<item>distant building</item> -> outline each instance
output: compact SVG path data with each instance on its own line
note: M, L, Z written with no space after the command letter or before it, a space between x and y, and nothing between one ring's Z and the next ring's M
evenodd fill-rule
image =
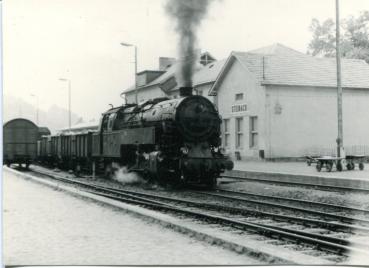
M137 74L138 94L138 101L140 102L159 97L164 97L175 98L179 97L179 84L176 80L175 76L179 63L174 59L161 57L159 60L159 71L148 71L150 70L143 71ZM226 60L218 61L207 52L202 54L196 67L196 72L193 79L195 94L207 96L208 92L215 80L225 61ZM135 102L135 88L134 86L121 93L125 95L127 102L131 103Z
M195 93L204 95L215 103L223 119L222 132L222 139L223 145L233 157L250 158L278 158L299 157L309 154L335 154L337 131L337 109L336 64L334 58L319 58L310 56L279 44L246 52L232 52L227 59L213 62L197 69L194 79ZM343 107L343 140L345 149L349 153L362 154L369 154L369 125L366 121L369 116L369 65L362 60L348 59L342 59ZM161 96L177 97L178 87L169 79L173 79L176 65L172 65L166 72L159 76L139 93L140 98L145 99ZM133 91L126 91L127 98L131 98Z

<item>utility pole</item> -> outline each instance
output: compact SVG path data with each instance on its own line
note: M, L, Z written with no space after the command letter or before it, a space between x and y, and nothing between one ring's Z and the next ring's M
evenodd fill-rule
M342 109L342 91L341 70L341 62L340 43L340 39L339 6L339 0L336 0L336 52L337 74L337 104L338 126L338 134L336 142L337 142L337 157L341 157L343 153L343 130Z
M69 130L71 130L71 81L69 78L68 83L68 102L69 118Z
M134 46L135 50L135 89L136 87L135 92L135 99L137 105L138 103L138 91L137 76L137 46Z

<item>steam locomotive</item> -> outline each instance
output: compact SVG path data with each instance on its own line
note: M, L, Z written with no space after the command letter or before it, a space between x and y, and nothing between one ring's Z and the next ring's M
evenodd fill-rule
M181 98L177 99L159 98L139 104L128 104L111 109L103 113L97 131L82 133L73 133L50 136L44 136L38 143L38 156L41 161L58 164L62 167L72 168L78 172L81 168L95 166L97 170L103 170L107 177L112 176L117 166L126 166L131 171L139 172L143 175L157 180L183 184L194 184L212 187L216 184L217 177L226 169L233 169L233 162L221 151L220 129L221 119L213 104L203 96L192 95L192 88L184 87L180 89Z

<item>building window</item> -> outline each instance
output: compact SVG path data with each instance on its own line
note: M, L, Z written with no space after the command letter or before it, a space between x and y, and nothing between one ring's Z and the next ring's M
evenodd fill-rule
M243 118L241 117L237 118L236 119L236 148L242 148L243 146Z
M243 93L238 93L236 94L235 95L235 99L236 101L243 100L244 96Z
M227 148L229 147L230 132L229 131L229 121L231 120L227 119L225 119L223 120L224 128L224 141L223 146Z
M258 146L258 125L257 116L250 116L250 143L250 148L254 148Z

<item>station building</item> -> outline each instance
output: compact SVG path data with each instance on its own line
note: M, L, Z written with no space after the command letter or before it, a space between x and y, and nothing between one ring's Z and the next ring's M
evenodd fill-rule
M335 155L337 131L337 105L336 64L335 59L313 57L279 44L246 52L232 52L227 59L217 61L209 54L202 55L201 60L206 56L209 60L203 67L200 63L194 76L194 94L204 95L216 105L222 117L222 144L235 159L260 159L295 158L307 155ZM350 59L342 59L343 115L343 143L347 154L362 154L369 155L369 66L364 60ZM161 70L157 77L139 86L138 96L140 101L166 96L170 98L178 97L178 85L175 79L176 64L173 60L169 68ZM134 87L123 92L126 96L127 100L133 102L135 97Z

